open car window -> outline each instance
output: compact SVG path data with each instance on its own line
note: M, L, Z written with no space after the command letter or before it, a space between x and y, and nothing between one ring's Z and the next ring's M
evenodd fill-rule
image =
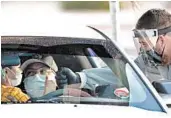
M57 66L59 71L64 67L70 70L79 77L80 81L72 84L66 85L62 88L59 87L58 82L59 76L56 79L57 86L55 90L50 92L38 97L32 97L26 89L30 89L24 84L25 77L23 76L21 83L16 87L20 89L24 93L28 95L30 99L26 103L70 103L89 104L110 105L133 106L146 109L152 110L161 111L161 109L154 97L142 82L136 73L129 64L124 56L120 52L120 51L113 47L111 48L106 46L107 42L103 41L96 44L68 44L48 46L27 45L23 44L18 45L16 44L2 44L2 55L18 55L21 61L21 65L29 59L41 59L47 56L52 56ZM70 78L66 75L64 75L69 81L73 79L71 76ZM1 100L2 103L7 103L10 101L6 102ZM102 66L98 66L99 62ZM28 90L36 92L34 88L34 90ZM148 105L151 104L151 107ZM108 51L111 50L111 52Z

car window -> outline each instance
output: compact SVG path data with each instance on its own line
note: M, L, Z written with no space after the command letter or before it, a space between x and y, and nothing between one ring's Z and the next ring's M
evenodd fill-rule
M11 46L5 46L4 49L2 44L2 55L18 55L21 60L21 65L29 59L37 59L41 60L45 57L52 56L58 68L57 72L55 72L56 77L55 80L57 85L55 86L52 81L48 81L49 83L41 78L44 73L48 70L48 68L44 69L41 67L35 66L38 68L35 73L35 69L32 69L27 72L23 72L23 76L21 84L17 86L21 91L29 96L31 101L28 102L30 103L65 103L93 104L106 105L134 106L136 107L153 110L160 111L161 109L157 102L154 98L129 64L126 59L116 48L111 56L107 49L102 45L78 45L61 45L45 47L40 47L33 50L28 44L27 46L21 45L16 48L11 48ZM92 63L88 58L95 58L101 61L106 66L98 67L94 67ZM61 78L65 81L66 79L69 84L65 84L62 88L58 83ZM91 49L96 55L87 55L86 52L87 49ZM38 76L37 72L42 75L38 77L42 79L40 83L36 80L34 75ZM26 81L32 84L31 88ZM62 69L66 70L60 73ZM40 96L35 96L41 94ZM151 104L151 107L148 105ZM54 90L54 86L56 87ZM7 103L1 101L3 103ZM53 78L53 76L50 77Z

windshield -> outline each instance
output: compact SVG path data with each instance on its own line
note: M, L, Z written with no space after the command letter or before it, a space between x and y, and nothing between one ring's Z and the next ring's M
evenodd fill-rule
M162 110L155 99L145 86L124 57L117 49L113 48L109 49L112 45L107 48L106 45L108 44L103 42L102 44L70 44L66 45L46 46L24 45L13 45L15 44L7 45L2 45L2 65L1 63L2 71L2 82L1 89L2 87L1 102L4 103L10 103L8 102L17 103L68 103L89 104L110 105L133 106L146 109L160 111ZM11 90L16 90L18 94L13 94L9 92ZM149 103L153 105L150 108ZM99 67L98 63L102 63Z

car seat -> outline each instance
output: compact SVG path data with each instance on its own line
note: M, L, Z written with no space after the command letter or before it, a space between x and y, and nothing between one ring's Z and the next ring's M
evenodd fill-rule
M3 69L5 67L16 66L20 64L20 60L19 56L15 55L2 55L1 58L1 65Z

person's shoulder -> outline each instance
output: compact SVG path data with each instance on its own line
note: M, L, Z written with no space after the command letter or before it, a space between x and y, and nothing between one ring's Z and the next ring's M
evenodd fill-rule
M11 93L15 93L18 94L16 93L22 92L20 88L12 86L8 86L7 88L10 92L11 90Z
M138 55L138 57L133 61L136 63L142 63L143 61L143 55Z
M20 88L15 87L11 86L8 86L2 85L1 88L3 92L10 93L14 95L14 94L18 94L18 93L22 92Z
M135 60L139 59L143 59L143 55L141 53L140 56L139 54Z

